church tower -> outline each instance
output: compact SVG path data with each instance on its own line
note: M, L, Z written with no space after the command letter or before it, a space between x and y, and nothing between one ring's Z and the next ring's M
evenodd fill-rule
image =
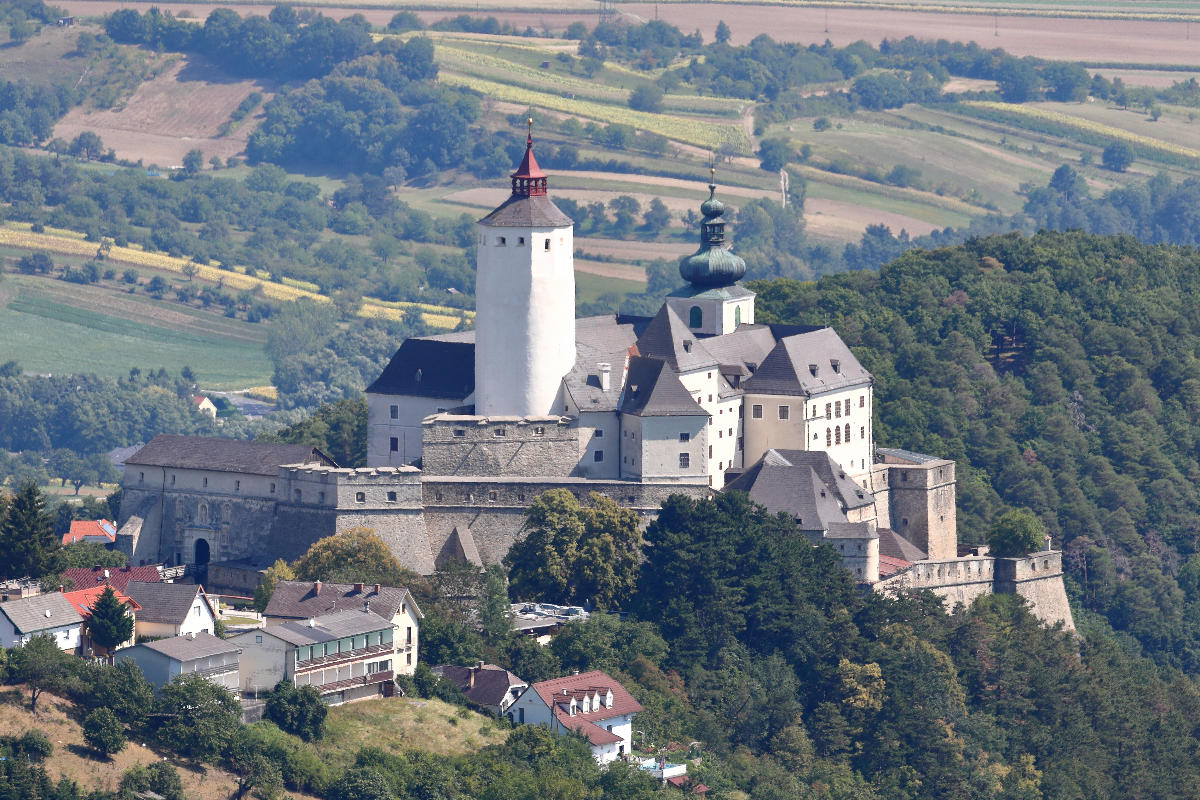
M575 286L573 270L573 222L548 198L546 174L537 166L530 132L522 162L511 176L512 193L508 200L478 222L475 359L475 414L481 416L550 416L564 375L573 367L576 358L575 337Z

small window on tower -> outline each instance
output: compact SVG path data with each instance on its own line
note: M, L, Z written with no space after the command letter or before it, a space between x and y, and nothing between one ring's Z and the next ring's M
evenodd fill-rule
M604 450L595 450L593 458L596 463L603 462L604 458Z
M535 426L534 431L534 436L544 436L545 432L545 428L542 426Z
M763 415L763 406L759 404L752 404L752 418L757 419L761 419Z
M386 494L387 502L396 502L397 498L397 493L394 491L388 491Z
M497 244L500 246L505 246L506 244L506 237L500 236L499 238L498 236Z
M398 419L398 405L391 405L389 410L390 418L393 419Z
M398 437L390 437L389 442L389 452L398 452Z
M365 496L365 492L355 492L355 501L360 503L365 502L366 498Z
M679 442L690 442L690 433L679 433Z
M457 428L453 430L453 437L465 437L465 429Z
M551 248L551 241L548 237L544 241L544 250L548 252Z
M684 469L690 468L690 453L680 453L678 457L679 464L679 468Z
M495 437L505 437L507 432L506 429L507 428L499 427L493 431Z
M519 237L517 242L518 246L525 246L526 242L524 237Z

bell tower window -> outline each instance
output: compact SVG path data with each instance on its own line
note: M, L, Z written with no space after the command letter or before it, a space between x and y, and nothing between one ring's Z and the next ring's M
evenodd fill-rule
M703 310L698 306L692 306L689 312L689 327L694 328L699 328L703 326Z

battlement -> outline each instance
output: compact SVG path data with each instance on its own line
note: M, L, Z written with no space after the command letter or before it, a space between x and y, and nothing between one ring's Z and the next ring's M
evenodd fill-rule
M279 493L279 503L341 509L390 508L419 506L421 500L420 471L413 467L340 468L311 465L285 465L280 468L279 476L283 491Z
M481 477L528 476L566 477L572 474L578 463L580 448L580 431L575 418L558 416L517 417L513 416L466 416L443 413L426 417L422 424L422 469L425 476L477 476Z

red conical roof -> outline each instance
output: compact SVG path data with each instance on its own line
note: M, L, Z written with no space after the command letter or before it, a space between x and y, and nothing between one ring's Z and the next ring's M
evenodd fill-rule
M541 171L533 152L533 142L531 132L532 120L530 120L530 132L527 136L526 148L524 156L516 172L512 173L512 191L514 195L527 197L547 194L547 175Z

